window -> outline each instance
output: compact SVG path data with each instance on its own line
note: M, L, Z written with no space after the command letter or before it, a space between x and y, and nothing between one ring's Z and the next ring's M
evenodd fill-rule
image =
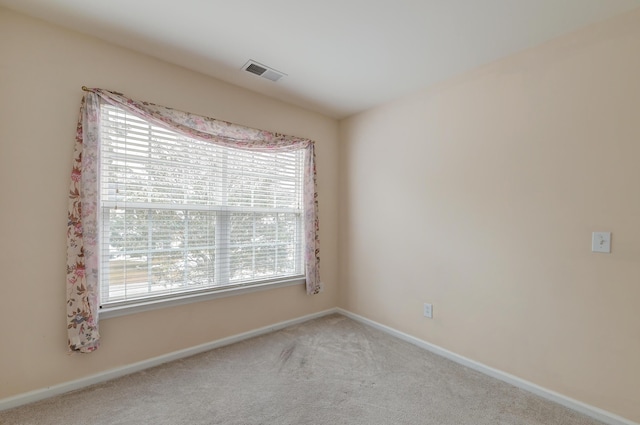
M103 308L111 316L165 305L165 300L173 304L203 296L214 297L303 282L308 295L319 294L323 288L320 276L318 197L316 185L315 144L312 140L243 126L127 97L120 93L97 88L83 88L87 93L82 99L75 140L68 199L66 304L68 344L70 351L88 353L98 349L100 342L98 309Z
M257 152L225 147L187 137L153 124L111 104L102 103L100 107L100 227L101 243L100 302L103 307L112 307L233 287L261 284L304 277L303 243L303 178L304 150Z

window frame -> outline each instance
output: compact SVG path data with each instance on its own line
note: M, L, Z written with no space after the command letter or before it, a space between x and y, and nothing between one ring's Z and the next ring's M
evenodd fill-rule
M215 280L228 282L218 286L212 285L207 287L135 298L126 300L102 301L107 284L103 281L110 273L103 270L99 278L99 289L101 296L99 310L102 318L116 317L148 310L219 298L262 290L301 284L305 283L303 235L304 231L304 207L285 212L296 215L296 243L298 247L295 259L297 273L269 278L258 278L237 283L229 283L230 267L230 254L222 260L216 254L215 265ZM205 209L208 211L224 212L216 220L215 251L230 249L234 246L230 239L230 213L281 213L280 209L250 209L225 205ZM106 211L114 206L118 201L100 199L100 219L101 249L108 244L108 231L106 225L108 219ZM136 208L144 210L195 211L194 205L177 204L171 209L170 204L154 203L133 204L125 208ZM302 166L305 160L303 154L298 158L297 182L302 186ZM115 108L127 115L132 113L116 105L101 102L100 109L102 114L102 107ZM102 270L108 262L101 252L99 256ZM138 119L143 120L150 128L158 125L134 115ZM182 135L183 142L187 143L192 137ZM146 251L150 256L154 251L150 244ZM102 175L99 180L99 185L102 186ZM105 165L100 158L100 166ZM102 135L103 126L99 126ZM169 129L163 129L167 131L176 132ZM189 249L184 247L185 252Z

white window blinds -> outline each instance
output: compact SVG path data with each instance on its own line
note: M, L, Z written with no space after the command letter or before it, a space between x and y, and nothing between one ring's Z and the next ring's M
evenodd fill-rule
M303 276L304 272L302 256L302 215L303 151L277 152L252 152L219 146L190 138L152 124L108 103L101 106L100 204L101 208L101 305L108 306L201 291L209 291L224 287L256 284Z

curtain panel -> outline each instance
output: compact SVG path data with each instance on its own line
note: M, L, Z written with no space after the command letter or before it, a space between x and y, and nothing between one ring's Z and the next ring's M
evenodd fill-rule
M100 115L100 104L105 102L121 108L143 119L187 136L222 146L252 151L265 152L289 151L302 149L305 153L303 191L306 289L308 294L317 294L323 290L319 275L319 263L318 212L314 142L310 140L246 127L157 105L147 102L132 100L119 93L96 88L90 89L82 88L87 91L82 100L77 127L69 199L67 242L67 309L68 343L71 351L88 353L98 349L100 339L98 327L100 243L99 221Z

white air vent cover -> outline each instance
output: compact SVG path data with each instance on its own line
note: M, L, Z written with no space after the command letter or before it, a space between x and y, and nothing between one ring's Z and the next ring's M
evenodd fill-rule
M284 76L287 75L267 66L261 64L250 59L243 67L244 70L275 82Z

